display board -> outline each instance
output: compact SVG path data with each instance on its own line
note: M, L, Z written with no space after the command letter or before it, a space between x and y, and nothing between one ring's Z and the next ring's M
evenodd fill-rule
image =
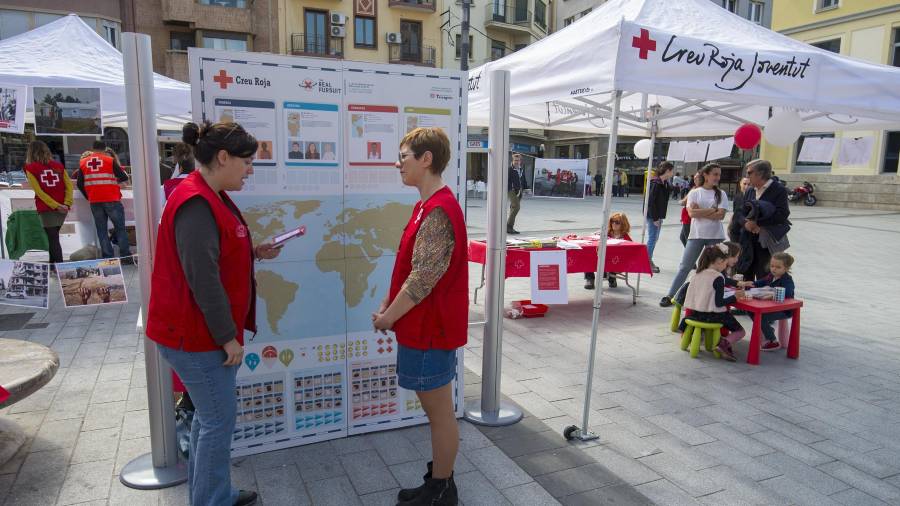
M553 159L535 158L533 190L533 196L538 197L574 198L580 199L584 198L587 180L588 161L584 159Z
M466 92L464 74L451 70L248 53L236 53L190 48L189 55L194 120L236 120L260 141L253 172L243 191L231 194L247 220L255 244L303 224L307 235L287 243L277 259L256 264L258 333L245 339L245 362L238 372L238 418L232 446L233 455L244 455L350 435L427 422L414 393L398 387L396 375L397 344L394 336L375 333L370 318L387 292L399 240L418 195L416 189L403 187L396 166L401 136L417 126L436 126L444 129L451 141L451 159L443 178L463 204L461 153L465 130ZM462 416L462 354L460 350L455 395L456 413Z

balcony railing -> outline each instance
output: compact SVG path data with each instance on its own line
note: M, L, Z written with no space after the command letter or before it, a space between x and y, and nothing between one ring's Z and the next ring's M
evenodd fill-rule
M436 48L431 46L427 46L403 43L398 45L390 45L389 62L399 64L408 64L433 67L437 66L436 57Z
M435 0L389 0L389 7L410 9L431 12L435 12L436 9Z
M490 3L486 6L486 22L495 22L513 25L522 25L526 27L531 24L533 17L533 13L527 9L527 3L523 0L516 4Z
M295 55L336 58L344 58L343 39L322 35L312 35L301 33L294 33L291 37L291 52Z

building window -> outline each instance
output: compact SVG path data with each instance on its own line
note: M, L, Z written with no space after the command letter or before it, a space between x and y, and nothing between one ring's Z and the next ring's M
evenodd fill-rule
M832 52L838 54L840 53L841 43L841 39L837 38L813 43L810 43L812 46Z
M724 8L730 12L735 13L737 12L737 0L723 0L722 4L723 8Z
M328 32L327 19L327 12L314 10L305 10L304 14L305 20L305 35L304 48L306 53L315 54L327 54L328 42L327 36Z
M491 43L491 60L497 60L505 56L505 52L506 46L502 41L498 41L492 40Z
M832 166L832 162L801 162L797 160L802 149L804 141L808 138L834 138L834 133L819 133L815 134L801 135L796 144L796 149L794 155L794 172L803 173L827 173L831 172Z
M564 19L564 27L567 26L568 26L573 23L576 19L576 16L571 16L571 17Z
M573 158L578 159L585 159L589 158L589 146L590 145L586 144L573 145Z
M213 49L235 51L247 51L248 47L247 40L247 36L242 34L232 34L220 32L204 32L202 39L202 47Z
M569 158L569 148L568 144L563 146L557 146L557 158L563 159L564 158Z
M376 19L367 17L356 16L354 20L354 43L355 47L375 49L376 45L375 35L376 31Z
M535 23L540 27L546 30L546 6L542 0L534 0L534 8L535 10L534 15Z
M584 17L589 14L592 10L592 8L589 8L583 11L579 14L579 18L582 17Z
M462 44L461 34L455 34L455 56L457 59L461 58L461 54ZM469 39L468 59L471 61L473 60L473 36L470 34Z
M759 2L751 1L750 4L750 20L755 23L762 24L763 20L764 12L764 4Z
M8 10L0 10L0 39L4 39L18 35L29 31L30 27L30 18L27 12Z
M199 4L206 5L235 8L247 8L247 0L198 0Z
M898 162L900 162L900 131L889 131L885 133L885 149L882 173L898 173Z
M423 58L423 54L422 23L418 21L401 20L400 26L401 40L400 49L402 61L417 62L422 62Z
M900 68L900 28L895 28L893 35L893 46L892 65Z
M196 42L195 35L191 32L170 32L170 50L186 51L190 47L196 47Z
M103 26L104 33L103 34L104 38L114 47L118 48L119 46L118 37L119 29L117 24L112 23L104 21Z
M34 13L34 27L36 28L47 24L62 18L62 15L45 13ZM83 16L82 19L86 19Z
M820 11L834 9L839 7L839 0L816 0L816 11L818 12Z

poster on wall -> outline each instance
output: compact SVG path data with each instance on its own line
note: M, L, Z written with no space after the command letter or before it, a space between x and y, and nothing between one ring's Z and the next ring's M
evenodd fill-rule
M567 281L567 254L565 250L559 251L534 251L530 253L531 285L531 299L532 303L551 304L568 304Z
M82 135L97 136L103 134L102 125L101 94L100 88L67 88L33 87L35 125L36 135Z
M27 87L0 84L0 132L17 133L21 135L24 131L26 102L27 100Z
M585 193L585 185L589 182L587 178L588 163L587 159L549 159L535 158L533 193L535 197L577 198L583 200Z
M242 191L230 194L243 213L255 243L303 225L307 234L285 244L279 258L256 264L258 333L245 339L245 360L238 373L238 419L231 446L233 455L246 455L350 435L427 422L414 393L400 388L396 380L396 338L374 332L370 316L387 292L399 240L419 193L402 185L396 166L400 139L412 128L428 125L444 129L451 141L451 160L443 176L457 195L465 197L458 185L462 171L460 137L465 121L464 77L460 72L249 53L232 53L192 48L189 52L194 120L237 121L260 141L253 172ZM462 415L462 384L459 380L455 398L458 415ZM462 380L462 352L457 365Z
M127 302L127 296L120 258L107 258L56 264L56 271L66 308L81 306L114 304Z
M35 263L4 259L0 261L0 304L48 309L49 267L47 263Z
M838 163L843 166L864 166L868 165L872 157L873 149L875 140L873 136L864 136L860 137L841 137L840 146L838 157Z

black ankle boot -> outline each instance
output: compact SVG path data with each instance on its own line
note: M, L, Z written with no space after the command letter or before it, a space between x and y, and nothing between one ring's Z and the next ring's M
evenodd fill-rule
M446 479L438 479L430 478L426 480L423 490L416 497L411 500L399 503L398 506L457 506L458 502L458 492L452 474L451 477Z
M433 461L427 462L427 473L423 477L423 484L415 488L407 489L401 489L398 495L398 502L402 502L409 501L417 497L425 488L427 482L432 476Z

